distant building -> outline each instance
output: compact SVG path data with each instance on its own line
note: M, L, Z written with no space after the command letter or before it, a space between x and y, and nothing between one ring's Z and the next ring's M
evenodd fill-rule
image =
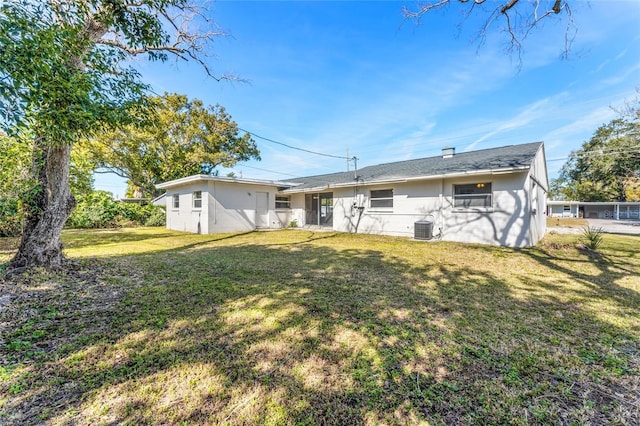
M585 218L590 219L612 219L616 220L635 219L640 219L640 202L589 202L567 201L547 201L547 216L552 217Z

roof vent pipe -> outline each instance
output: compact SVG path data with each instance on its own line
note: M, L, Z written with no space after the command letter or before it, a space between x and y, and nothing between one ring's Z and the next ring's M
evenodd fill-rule
M444 147L442 150L442 158L450 158L454 156L455 154L455 148L453 147Z

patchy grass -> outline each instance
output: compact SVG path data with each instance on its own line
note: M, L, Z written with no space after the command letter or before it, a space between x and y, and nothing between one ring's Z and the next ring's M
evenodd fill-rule
M640 424L640 238L607 234L596 258L576 248L579 235L551 235L536 248L521 250L440 242L425 243L390 237L312 232L299 230L229 235L191 235L150 228L101 231L65 231L64 239L75 268L62 275L38 271L2 282L0 397L0 424L419 424ZM10 251L0 252L0 263L9 259Z
M547 227L559 227L580 228L589 226L589 222L585 219L579 218L567 218L551 217L546 218L547 223Z

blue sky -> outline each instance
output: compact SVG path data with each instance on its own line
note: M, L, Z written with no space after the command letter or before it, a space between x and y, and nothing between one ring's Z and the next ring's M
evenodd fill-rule
M208 15L231 36L214 41L210 62L215 72L235 74L249 83L215 82L197 66L186 62L150 64L141 60L135 64L156 92L175 92L225 107L239 127L255 134L301 148L339 156L358 156L358 166L438 155L444 146L454 146L458 152L544 140L550 178L555 178L567 155L589 139L597 127L618 116L611 107L620 107L637 96L636 88L640 86L640 2L636 0L571 1L577 34L568 59L561 59L566 21L548 20L524 42L521 63L516 55L507 53L508 39L499 22L481 47L475 37L484 20L482 16L470 16L460 29L462 10L457 2L445 10L425 17L419 25L402 17L402 6L415 7L415 1L342 2L220 1L208 5ZM263 160L237 164L232 170L243 177L282 180L296 176L329 173L347 169L345 160L312 155L255 138ZM123 180L111 175L96 175L95 187L122 197L126 188ZM221 169L222 176L231 170Z

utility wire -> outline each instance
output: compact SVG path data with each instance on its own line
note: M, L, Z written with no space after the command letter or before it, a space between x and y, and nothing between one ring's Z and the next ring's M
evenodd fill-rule
M282 172L265 169L246 165L239 165L238 168L248 168L266 172L279 175L283 175L292 177L296 178L300 176L296 175L295 175Z
M323 153L305 149L297 147L281 142L261 136L247 130L238 127L238 129L246 133L248 133L257 138L262 140L280 145L292 149L313 154L316 155L345 160L351 160L352 158Z
M586 152L578 154L576 153L569 154L568 156L555 158L547 159L547 162L555 161L568 160L573 158L578 159L609 155L620 154L640 154L640 146L638 147L633 147L629 150L613 151L591 152Z

